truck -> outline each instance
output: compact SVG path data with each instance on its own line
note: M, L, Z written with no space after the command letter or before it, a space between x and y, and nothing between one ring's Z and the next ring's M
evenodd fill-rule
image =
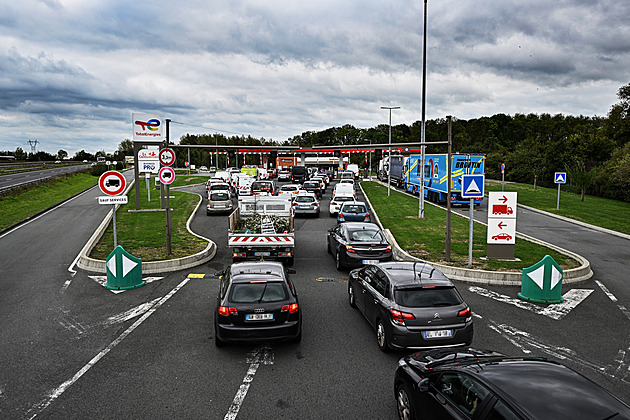
M509 215L513 214L513 209L507 205L505 204L493 204L492 207L492 214L495 215Z
M239 199L237 208L228 217L228 244L233 262L248 260L277 260L282 262L287 266L292 266L294 262L295 235L294 230L294 214L290 200L273 196L252 196Z
M424 169L424 195L427 200L438 203L445 203L448 198L452 204L470 205L470 199L461 197L462 181L462 174L484 174L485 164L485 156L481 154L451 154L451 162L449 166L447 154L425 154L425 164L421 166L421 155L410 155L404 164L403 185L406 191L417 195L420 190L420 180ZM448 171L451 167L451 197L448 197L447 189ZM480 205L483 199L477 198L473 200L476 206Z
M408 158L401 155L391 155L391 165L389 155L379 161L379 168L377 178L383 182L387 182L389 178L389 171L391 167L391 183L401 188L404 186L404 167Z

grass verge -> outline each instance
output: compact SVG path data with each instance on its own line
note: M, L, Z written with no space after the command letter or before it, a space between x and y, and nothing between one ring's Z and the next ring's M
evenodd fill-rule
M556 210L558 193L557 188L545 188L538 186L534 189L533 185L516 183L505 183L504 191L514 191L518 193L518 203L541 210L626 234L630 234L630 203L585 195L585 202L581 201L579 194L563 191L561 186L559 210ZM485 182L486 191L501 191L501 182Z
M180 258L198 253L207 247L208 242L190 234L186 227L187 221L197 205L199 199L198 195L180 191L170 190L171 224L171 256L166 253L166 213L160 209L160 201L159 190L152 190L150 203L148 199L145 184L141 183L140 205L141 211L135 211L135 186L127 193L130 198L129 203L120 207L116 215L117 229L117 243L134 256L140 258L145 262ZM91 258L105 260L113 249L113 226L111 222L106 231L98 243L89 254Z
M424 260L460 267L468 267L469 231L469 220L453 214L451 218L451 262L445 262L446 211L428 203L425 207L425 219L418 219L418 199L391 189L391 196L387 198L387 187L375 182L362 182L362 186L384 227L390 230L401 248L410 254ZM515 248L515 255L520 261L487 260L481 258L486 256L486 243L487 227L475 222L473 233L473 268L494 271L519 271L538 262L546 255L552 256L564 270L578 267L578 263L571 258L548 248L517 238Z
M99 178L87 173L77 173L70 175L57 177L57 178L17 189L0 196L0 214L2 214L0 221L0 230L7 228L57 204L97 184Z

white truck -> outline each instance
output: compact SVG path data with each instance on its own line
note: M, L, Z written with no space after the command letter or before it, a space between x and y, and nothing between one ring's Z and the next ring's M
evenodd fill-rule
M228 228L228 242L233 262L248 260L265 260L269 259L282 261L286 266L292 266L294 262L295 237L294 232L294 216L291 201L282 198L271 196L253 196L249 197L240 197L237 208L229 215Z

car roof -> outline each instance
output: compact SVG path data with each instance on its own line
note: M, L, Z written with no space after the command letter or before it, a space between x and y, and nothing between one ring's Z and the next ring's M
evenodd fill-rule
M419 261L401 261L396 262L388 262L375 264L386 273L394 287L398 289L416 287L420 286L425 287L454 287L453 283L440 271L431 265L427 263Z
M381 230L379 226L374 223L364 222L347 222L342 224L348 231L369 230Z
M362 205L367 207L365 203L361 201L355 201L357 200L350 202L345 202L342 204L342 208L347 205Z
M267 280L284 280L284 269L282 263L271 261L257 261L253 262L249 262L235 263L231 265L231 270L230 270L232 282L248 282L256 278L260 279L261 277Z

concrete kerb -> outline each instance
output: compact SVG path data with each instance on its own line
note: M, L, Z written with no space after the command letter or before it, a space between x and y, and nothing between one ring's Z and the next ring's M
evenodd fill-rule
M371 207L376 223L380 226L388 240L392 244L394 259L400 261L419 261L426 262L436 267L451 279L469 283L511 286L519 286L522 282L522 272L512 272L490 271L456 267L423 260L413 256L404 251L397 243L395 238L389 229L384 229L369 199L360 185L361 189L369 206ZM581 264L578 268L563 271L563 284L568 284L581 282L590 279L593 275L589 261L585 258L575 253L546 242L517 232L517 237L555 250L574 259ZM464 216L454 213L462 217Z
M190 228L190 223L203 201L203 197L199 195L199 201L195 209L192 213L187 222L187 229L191 234L208 242L208 246L202 251L196 254L177 259L147 262L142 262L142 270L143 274L156 274L181 270L191 268L205 263L209 261L215 256L217 247L214 242L193 232ZM88 256L95 245L100 239L104 233L113 217L113 210L111 210L81 251L77 264L78 267L86 271L106 274L106 261L93 259ZM133 180L127 189L124 193L126 195L134 182ZM117 204L116 210L120 207Z

